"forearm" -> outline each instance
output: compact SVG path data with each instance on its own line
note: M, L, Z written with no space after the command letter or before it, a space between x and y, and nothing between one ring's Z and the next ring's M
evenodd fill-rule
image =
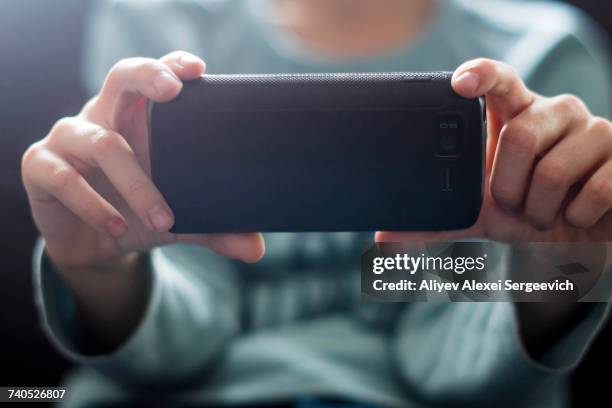
M522 403L541 387L551 386L579 364L590 344L607 320L608 310L605 304L597 304L561 338L538 359L526 353L523 341L520 337L514 304L509 302L469 302L443 303L426 302L410 305L399 319L393 344L394 355L401 377L411 388L418 390L422 399L429 404L461 404L473 406L490 406L503 399L508 405Z
M36 303L39 308L44 329L58 349L69 358L81 364L89 365L123 383L130 384L179 384L204 370L239 329L240 292L232 264L197 246L176 245L151 250L144 259L149 269L145 269L145 292L140 313L134 314L130 324L121 326L126 330L121 333L114 324L131 321L124 314L131 313L131 303L114 304L93 322L89 324L85 311L84 301L92 302L95 297L106 300L100 304L112 303L115 296L112 285L101 289L95 288L90 299L78 299L74 290L56 268L49 264L49 257L41 258L43 245L41 240L34 251L34 280ZM98 343L98 335L105 336L105 350ZM105 327L117 335L110 343ZM128 268L127 274L136 270Z
M421 399L428 405L441 404L462 404L471 406L490 405L502 398L509 403L519 403L541 378L521 355L521 351L515 339L511 304L502 302L478 303L467 302L441 303L428 302L411 305L400 318L394 341L394 350L402 377L409 387L419 391ZM506 383L508 378L518 379L515 385Z
M99 348L101 352L112 350L124 342L135 329L144 314L148 298L150 281L150 273L146 254L131 252L119 258L86 267L76 268L53 263L59 274L73 291L77 305L76 316L80 327L87 337L96 340L95 348Z

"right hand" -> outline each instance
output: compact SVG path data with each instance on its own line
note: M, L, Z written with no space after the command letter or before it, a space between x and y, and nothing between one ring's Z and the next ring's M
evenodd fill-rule
M79 270L96 268L102 265L110 265L128 255L146 251L153 247L176 242L189 242L207 246L219 254L253 263L263 256L264 244L260 234L232 234L182 235L168 232L174 221L173 213L162 195L150 179L146 104L147 98L157 102L167 102L176 97L182 88L182 80L196 79L205 72L205 64L200 58L178 50L159 59L133 58L121 60L109 72L100 92L87 103L77 116L60 119L45 138L31 145L22 157L22 175L35 223L46 241L46 251L59 269Z

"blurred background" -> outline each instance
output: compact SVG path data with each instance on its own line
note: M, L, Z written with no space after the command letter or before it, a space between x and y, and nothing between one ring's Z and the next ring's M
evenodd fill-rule
M49 128L58 118L78 112L86 97L80 85L79 60L82 34L88 11L94 0L0 0L0 251L2 262L0 269L0 386L50 386L58 384L70 366L69 362L57 354L41 331L32 300L31 265L31 250L37 234L30 217L26 197L20 181L20 157L29 144L44 136ZM574 400L576 404L598 397L609 401L608 376L612 362L612 324L608 327L604 334L599 337L574 379ZM587 12L608 32L612 36L612 0L572 0L571 3Z

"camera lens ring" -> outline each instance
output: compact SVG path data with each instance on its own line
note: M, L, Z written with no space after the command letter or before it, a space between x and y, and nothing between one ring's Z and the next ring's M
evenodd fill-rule
M462 149L463 121L460 115L453 114L440 115L436 120L436 138L435 143L436 155L440 157L456 157L460 156Z

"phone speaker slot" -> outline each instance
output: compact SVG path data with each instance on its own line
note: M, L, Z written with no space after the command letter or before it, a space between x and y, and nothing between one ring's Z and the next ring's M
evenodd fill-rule
M442 169L441 176L441 190L445 192L449 192L453 191L452 182L452 177L451 168L449 167L445 167Z

